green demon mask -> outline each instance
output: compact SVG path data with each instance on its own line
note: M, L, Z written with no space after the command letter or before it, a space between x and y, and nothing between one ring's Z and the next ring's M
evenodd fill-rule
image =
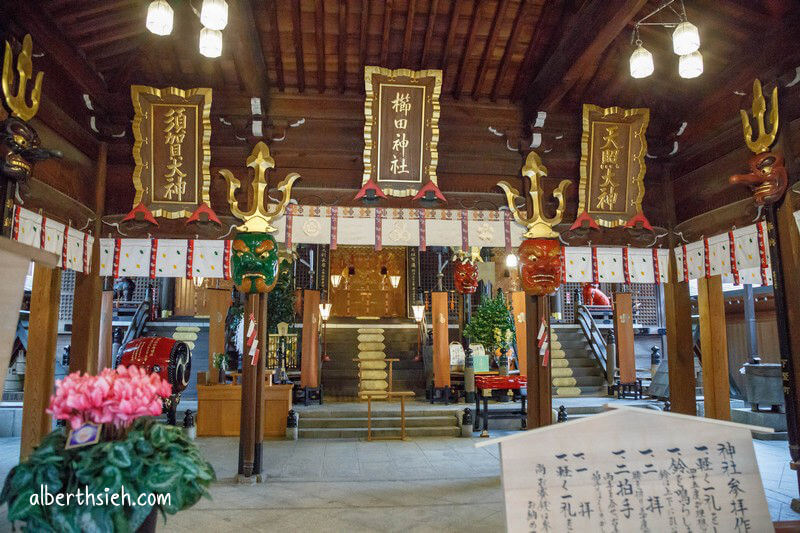
M233 278L238 290L244 293L269 293L277 283L279 266L278 247L275 237L266 233L240 233L235 236L232 245L232 270Z

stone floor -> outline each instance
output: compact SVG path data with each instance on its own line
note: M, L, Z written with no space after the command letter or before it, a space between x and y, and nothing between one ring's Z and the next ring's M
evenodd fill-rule
M264 447L266 482L252 486L242 486L235 483L237 439L232 438L201 438L198 443L205 456L211 461L220 478L211 488L212 500L201 500L192 510L170 517L166 525L160 524L158 530L164 532L247 531L501 531L504 526L502 495L497 447L473 448L477 439L441 438L422 438L404 442L396 441L367 442L351 440L266 441ZM789 468L787 442L753 441L773 520L798 520L800 516L789 509L790 498L798 496L795 475ZM0 475L3 479L17 460L18 439L0 439ZM10 531L4 506L0 512L0 531Z

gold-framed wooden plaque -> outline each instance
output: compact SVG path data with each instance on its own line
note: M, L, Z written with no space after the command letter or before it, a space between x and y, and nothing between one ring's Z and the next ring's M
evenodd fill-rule
M649 108L626 109L618 107L603 108L592 104L584 104L578 216L586 213L602 227L616 227L625 224L641 212L641 204L645 192L644 179L646 168L645 158L647 147L645 135L649 120Z
M171 87L160 89L146 86L132 85L131 96L135 114L133 122L134 143L133 156L135 163L133 182L136 192L133 205L134 209L141 205L150 210L154 216L172 219L190 217L202 203L209 207L211 149L210 145L211 129L210 116L212 97L212 88L198 88L186 90Z
M392 70L375 66L365 66L365 86L364 171L362 185L371 180L380 187L385 194L398 197L413 196L430 181L437 186L438 141L439 137L438 123L440 112L439 98L442 84L442 70L413 71L406 69Z

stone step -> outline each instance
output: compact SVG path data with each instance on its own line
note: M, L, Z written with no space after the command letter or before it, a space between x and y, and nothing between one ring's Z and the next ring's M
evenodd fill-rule
M319 417L309 418L303 415L299 419L299 429L324 428L367 428L367 419L365 413L357 417ZM449 427L457 425L457 420L455 416L406 416L406 427ZM401 420L396 410L391 416L372 416L372 426L378 428L399 428Z
M367 438L367 428L317 428L305 429L299 428L298 432L300 438ZM460 435L460 427L452 426L454 427L406 427L406 435L409 437L456 437ZM399 437L401 433L400 428L373 428L372 433L373 438Z

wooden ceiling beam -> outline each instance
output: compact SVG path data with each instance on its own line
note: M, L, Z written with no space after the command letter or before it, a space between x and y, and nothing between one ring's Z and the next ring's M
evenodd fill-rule
M326 75L325 54L325 17L324 0L316 0L315 5L315 31L317 58L317 71L318 93L325 93L326 83L325 79Z
M0 18L15 22L26 32L30 33L33 40L35 53L43 52L49 55L55 63L60 64L70 76L78 89L88 94L100 112L108 111L109 92L104 80L93 67L82 53L77 49L73 45L47 13L34 7L31 2L21 1L19 2L5 2L0 5Z
M367 63L367 47L369 32L370 0L362 0L361 4L360 27L359 59L359 68L363 68Z
M453 98L458 99L461 95L467 72L466 63L469 57L471 48L473 46L476 34L475 27L477 22L480 5L480 1L474 1L473 7L467 32L465 45L460 59L455 82L452 92Z
M92 20L90 24L78 24L70 25L67 29L67 33L73 38L80 39L90 35L108 31L112 32L117 30L118 27L131 23L138 22L141 26L144 14L142 9L138 8L136 9L126 9L103 16Z
M487 73L493 50L494 50L498 36L499 26L508 5L508 0L500 0L497 5L485 46L480 62L477 75L473 86L472 97L476 100Z
M134 6L143 6L142 2L135 0L105 0L87 8L82 7L70 9L64 13L58 15L59 20L66 25L72 24L83 19L92 17L99 14L116 11L122 8Z
M440 69L444 70L447 65L449 56L451 52L458 24L459 13L463 0L456 0L453 6L450 18L450 22L446 39L445 45L442 51L439 64Z
M647 0L588 0L581 8L572 22L561 34L561 38L528 88L524 105L525 123L540 109L549 109L557 105L580 77L582 73L601 58L604 52L647 3Z
M389 47L390 43L391 23L393 0L385 0L384 11L383 29L380 60L382 67L389 67L388 62Z
M282 53L280 38L280 27L278 22L277 5L277 0L272 0L267 2L270 21L271 25L272 43L272 48L276 74L276 81L278 89L282 92L285 90L285 81L284 77Z
M512 25L512 29L506 44L494 81L490 95L490 98L493 102L497 100L500 83L504 80L515 45L518 39L521 26L521 21L528 5L525 0L521 0L520 4L518 8Z
M348 7L347 0L339 0L338 13L338 29L339 33L338 38L338 86L340 94L346 92L346 57L347 51L346 47L347 39L347 27Z
M117 28L112 31L99 32L94 34L90 37L79 41L79 47L84 50L88 51L120 41L124 41L144 35L147 30L139 21Z
M427 25L421 55L420 64L420 68L426 68L428 62L430 51L430 46L435 27L436 20L439 0L431 0L430 5L430 9L428 15Z
M403 44L402 55L400 67L403 68L412 68L408 63L413 34L413 30L416 7L416 0L408 0L409 4L408 5L407 16Z
M305 90L305 78L301 19L301 9L300 0L292 0L292 20L294 47L296 66L296 72L298 91L302 94Z
M543 5L537 19L535 28L527 47L520 67L517 71L511 95L513 99L519 99L523 94L526 83L533 71L534 63L536 59L540 54L540 50L546 46L547 39L550 26L563 17L565 6L565 0L554 0Z
M230 35L233 35L236 43L234 57L245 91L252 97L259 97L264 108L269 104L269 86L267 69L260 35L255 24L255 15L252 0L239 0L230 4L233 16L233 28L229 28Z

